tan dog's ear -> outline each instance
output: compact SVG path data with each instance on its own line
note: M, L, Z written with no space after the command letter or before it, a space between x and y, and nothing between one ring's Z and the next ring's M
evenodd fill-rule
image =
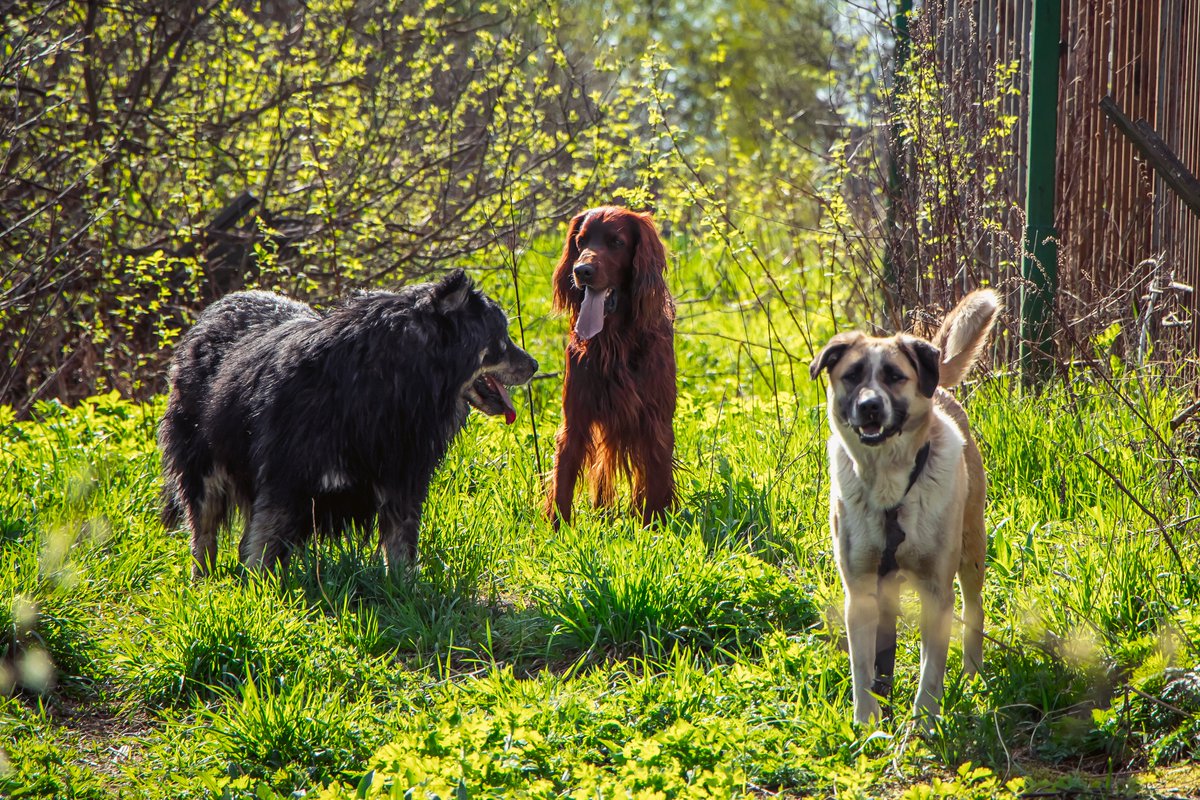
M918 384L918 389L923 396L931 398L934 394L939 384L941 354L937 347L926 341L912 336L904 335L898 337L900 350L906 356L917 372Z
M560 312L577 305L582 301L582 291L575 287L572 278L573 268L579 257L579 251L576 241L582 224L587 212L583 212L570 220L562 254L553 274L553 309Z
M864 335L859 332L846 332L835 335L822 349L810 364L809 372L812 379L816 379L821 371L833 368L848 349L860 340Z

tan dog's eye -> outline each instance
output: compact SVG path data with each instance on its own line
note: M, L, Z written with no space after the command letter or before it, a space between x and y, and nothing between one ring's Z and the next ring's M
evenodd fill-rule
M861 379L863 370L861 364L857 364L846 372L843 377L843 380L848 383L857 383Z
M885 381L889 384L896 384L907 380L907 376L902 372L893 368L889 368L884 371Z

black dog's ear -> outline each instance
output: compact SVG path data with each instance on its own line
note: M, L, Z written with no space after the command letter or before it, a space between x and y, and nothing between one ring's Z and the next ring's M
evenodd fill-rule
M934 395L939 383L941 354L938 348L925 340L911 336L905 335L899 337L900 349L912 364L917 373L918 383L918 389L923 396L930 398Z
M444 314L456 311L464 305L473 286L472 282L463 269L459 268L452 271L435 286L432 297L436 308Z
M810 377L815 380L822 370L831 369L839 361L846 351L862 337L862 333L854 332L836 334L822 349L810 364Z

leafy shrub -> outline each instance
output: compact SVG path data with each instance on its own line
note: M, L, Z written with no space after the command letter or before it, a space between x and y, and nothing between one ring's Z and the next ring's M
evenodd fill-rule
M641 174L664 160L660 113L646 113L645 84L665 85L662 68L646 76L605 42L625 39L571 24L572 13L560 3L375 3L323 0L270 8L233 2L181 7L172 0L151 0L136 5L100 5L84 16L54 3L3 17L0 32L13 45L0 70L12 166L0 179L0 216L19 222L0 235L0 251L17 267L0 275L0 398L23 409L45 390L75 397L103 386L146 397L161 389L166 351L198 306L249 283L320 297L428 271L498 241L510 249L546 222L584 204L594 188L644 206L662 174ZM261 201L253 215L210 229L222 209L249 190ZM783 86L814 90L823 82L791 74ZM810 28L821 52L827 27L814 21ZM707 47L707 31L692 35Z

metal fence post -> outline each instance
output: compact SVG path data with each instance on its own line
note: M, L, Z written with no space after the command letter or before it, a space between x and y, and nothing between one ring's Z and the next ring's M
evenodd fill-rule
M903 261L901 236L897 230L897 205L905 184L900 118L901 110L900 97L907 89L906 71L911 47L909 28L909 20L912 10L912 0L898 0L893 29L895 38L894 47L892 94L890 106L891 122L889 136L888 162L889 168L886 201L886 231L884 261L884 276L885 290L890 296L890 310L896 314L896 323L903 317L903 278L896 265Z
M1033 19L1030 36L1029 114L1027 126L1026 224L1022 265L1020 362L1022 377L1027 382L1044 376L1053 352L1052 317L1058 285L1057 234L1055 225L1056 155L1061 13L1061 0L1034 0Z

